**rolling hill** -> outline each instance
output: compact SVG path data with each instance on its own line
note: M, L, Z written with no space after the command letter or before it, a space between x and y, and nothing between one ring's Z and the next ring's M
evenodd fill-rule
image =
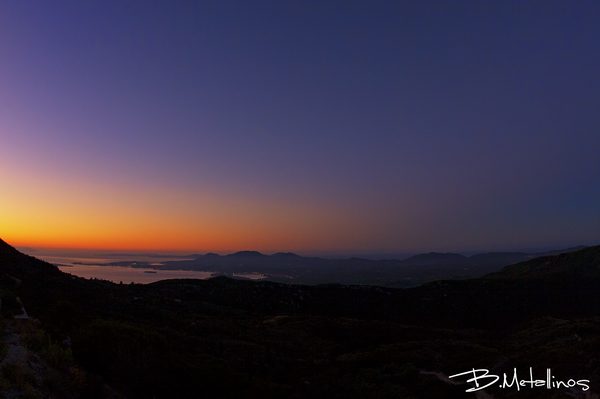
M542 377L548 367L557 378L589 379L589 393L578 388L550 390L489 387L484 392L497 398L580 397L600 394L600 364L597 359L600 338L600 282L597 274L600 246L587 248L567 254L540 258L505 267L497 273L470 280L435 281L408 290L364 285L326 284L311 286L260 281L234 280L223 276L207 280L170 280L147 284L120 285L98 280L85 280L61 272L54 266L22 254L0 240L0 290L4 323L24 323L22 338L28 348L49 365L44 380L30 383L32 390L55 397L120 397L144 398L197 397L199 391L205 397L342 398L472 398L474 394L467 392L466 378L457 379L458 386L443 378L478 367L499 375L518 369L526 377L530 366ZM19 310L10 304L19 295L28 313L38 321L10 321ZM56 349L67 337L73 345L68 349ZM64 359L56 362L56 353L64 353ZM238 257L261 257L256 254L243 254ZM297 259L288 253L279 257Z

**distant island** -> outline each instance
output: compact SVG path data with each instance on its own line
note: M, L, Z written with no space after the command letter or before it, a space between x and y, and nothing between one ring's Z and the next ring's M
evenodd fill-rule
M212 272L245 279L244 275L261 275L263 279L274 282L312 285L329 283L373 285L398 288L407 288L438 280L461 280L478 277L498 271L503 267L544 256L548 256L577 251L587 247L579 246L570 248L537 253L515 252L492 252L473 255L468 257L454 253L438 253L434 252L415 255L403 260L390 259L374 260L358 258L336 259L328 259L316 257L305 257L292 253L276 253L272 255L266 255L256 251L242 251L223 256L213 253L198 256L192 260L170 260L159 263L135 260L121 261L106 263L72 262L76 265L103 266L138 268L145 268L157 270L180 270Z

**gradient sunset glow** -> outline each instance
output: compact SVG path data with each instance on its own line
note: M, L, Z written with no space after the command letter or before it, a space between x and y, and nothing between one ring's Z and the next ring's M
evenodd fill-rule
M362 2L292 1L222 2L59 2L2 2L0 13L0 238L14 246L227 252L241 250L345 253L497 250L595 244L600 243L600 51L600 6L598 2Z

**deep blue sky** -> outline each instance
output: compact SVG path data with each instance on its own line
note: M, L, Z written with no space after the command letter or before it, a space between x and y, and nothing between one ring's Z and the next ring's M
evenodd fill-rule
M297 1L33 2L9 1L0 3L0 181L7 188L0 193L0 235L14 244L159 249L367 252L387 252L497 250L600 243L600 2L481 2Z

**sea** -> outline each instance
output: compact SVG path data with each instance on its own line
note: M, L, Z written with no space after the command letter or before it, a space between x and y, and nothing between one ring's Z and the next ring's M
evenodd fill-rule
M162 253L151 254L147 253L123 253L107 250L57 249L17 247L18 250L26 254L56 265L63 272L88 279L97 279L126 284L134 283L139 284L146 284L162 280L173 279L207 279L216 274L212 271L166 270L159 270L151 268L141 268L89 265L93 263L96 264L129 261L149 262L151 266L160 266L164 261L183 260L191 260L195 258L184 254ZM236 274L232 276L253 279L263 279L263 275L240 275Z

